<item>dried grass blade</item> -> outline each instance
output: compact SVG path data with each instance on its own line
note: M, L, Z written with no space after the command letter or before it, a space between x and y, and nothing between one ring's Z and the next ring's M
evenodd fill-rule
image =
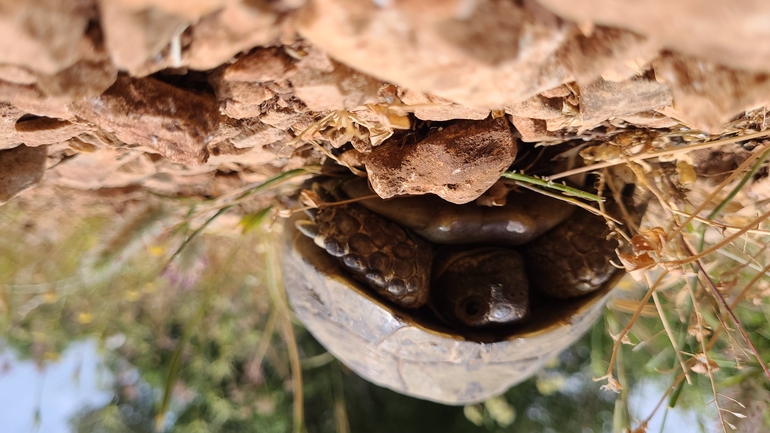
M665 156L702 149L759 138L765 137L770 135L770 130L745 135L716 140L693 145L688 145L683 147L656 152L637 155L626 158L631 161L639 161L658 157ZM607 161L578 168L566 171L550 176L549 179L554 180L559 179L573 175L622 164L627 161L623 159L616 159L618 160Z
M707 273L700 260L694 260L699 270L704 276L712 293L722 307L727 313L754 355L766 376L770 381L770 372L759 354L758 350L756 348L732 310ZM692 250L682 237L684 247L692 254Z
M273 308L276 312L279 321L281 334L287 346L290 363L293 398L293 420L292 424L294 433L300 433L304 431L304 402L302 369L297 340L291 320L291 314L281 284L281 272L279 267L275 245L275 239L270 239L270 236L263 236L263 243L265 252L267 275L267 283Z
M303 168L288 171L275 176L258 185L247 190L242 193L231 203L220 208L213 216L208 219L197 229L189 236L185 239L169 259L161 272L165 272L169 266L198 235L210 224L220 216L228 211L244 198L257 193L268 191L295 177L306 174L308 172Z
M658 296L657 292L653 292L652 297L659 316L664 328L678 359L686 378L688 384L692 384L692 381L689 375L689 372L685 364L685 361L674 337L673 332L667 320Z

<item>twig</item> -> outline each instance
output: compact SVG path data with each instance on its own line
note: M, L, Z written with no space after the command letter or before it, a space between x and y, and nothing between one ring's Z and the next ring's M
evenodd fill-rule
M252 361L255 366L261 366L262 363L270 345L277 321L276 309L271 309L266 325L262 333L262 337L256 351Z
M669 149L662 151L637 155L629 157L628 160L633 161L639 161L658 157L665 156L727 144L763 137L770 135L770 130L767 130L745 135L716 140L693 145L689 145L674 149ZM553 180L559 179L573 175L622 164L626 161L618 158L614 160L607 161L562 172L548 177L548 179Z
M297 341L290 317L289 307L279 281L280 277L280 268L276 257L277 253L268 236L264 236L263 243L266 252L267 284L271 299L279 317L282 336L287 346L290 362L293 397L293 433L300 433L304 431L304 402L302 370Z
M710 220L706 218L697 216L691 213L680 211L675 209L669 208L670 211L678 215L688 217L692 220L697 221L710 226L718 229L728 231L739 230L744 227L735 226L722 223ZM770 235L770 230L754 229L745 232L749 234L766 235Z
M718 244L711 247L696 254L693 254L686 259L667 261L661 263L665 265L680 265L692 262L717 251L725 245L728 244L740 236L749 231L752 227L757 226L761 223L770 218L770 210L747 224L740 230L726 238Z
M724 298L708 275L700 260L694 260L699 270L704 276L713 295L719 302L722 307L729 315L734 324L751 350L768 379L770 379L770 372L760 356L758 351L751 340L746 333L743 327L732 310L728 305ZM684 240L683 236L682 239L684 248L692 254L690 247Z
M723 181L718 185L715 189L694 211L689 214L691 215L678 225L669 235L672 238L681 232L682 229L697 215L710 204L714 198L720 192L757 158L762 154L755 152L735 170ZM766 147L770 146L770 142L766 142L762 145ZM709 219L714 217L714 213Z
M724 432L727 433L725 427L725 421L723 417L722 411L719 405L718 396L711 366L707 354L708 352L705 343L705 339L701 337L700 341L703 354L705 361L705 366L711 385L714 396L714 400L717 410L721 426ZM697 308L694 308L695 312L696 322L699 329L703 329L701 321L701 315ZM693 289L689 284L687 287L694 306L696 305L696 300ZM689 248L686 244L685 248ZM700 263L698 260L698 264L700 267Z
M671 329L660 302L657 292L653 292L652 297L659 316L666 332L684 373L685 373L688 384L692 384L688 369L686 367L684 359L673 335L673 330ZM647 274L649 285L649 275Z
M650 287L642 300L640 300L639 305L628 323L615 338L615 342L609 364L606 377L611 377L616 360L618 351L622 340L627 334L638 318L642 311L644 306L648 301L652 294L656 289L658 285L668 273L668 270L664 270L661 274Z
M182 252L188 245L193 240L211 223L220 216L228 211L237 204L240 200L253 194L266 191L278 186L283 183L293 178L307 173L305 169L300 168L288 171L280 174L269 179L264 182L249 189L240 194L233 202L220 208L213 216L208 219L197 229L189 236L187 237L169 259L161 272L161 274L167 271L170 265Z

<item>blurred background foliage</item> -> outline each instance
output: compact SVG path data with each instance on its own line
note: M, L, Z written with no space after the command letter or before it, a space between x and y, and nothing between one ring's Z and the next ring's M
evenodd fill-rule
M201 203L160 198L144 193L91 198L87 194L54 191L43 197L14 201L0 208L0 344L43 369L74 341L96 339L105 362L114 375L112 403L100 408L84 410L71 420L73 431L80 432L392 432L620 432L633 423L628 390L641 381L653 382L663 391L670 385L678 362L656 311L646 311L629 334L630 344L621 346L617 372L624 389L621 393L603 390L591 378L605 375L615 336L627 322L640 294L627 283L593 331L532 379L481 405L450 407L409 398L364 382L328 355L299 323L293 322L294 340L281 326L293 320L280 294L270 292L268 282L279 271L265 265L281 234L265 212L245 219L224 217L205 234L194 239L170 265L168 260L195 227L188 220ZM747 431L767 431L768 384L737 340L725 339L711 352L719 370L715 375L720 392L747 406L723 404L740 415L727 420ZM707 375L691 373L692 385L686 385L675 404L681 409L693 409L701 416L692 431L713 431L716 424L711 387ZM770 329L766 296L758 296L738 313L761 353L770 357ZM672 324L689 307L673 293L661 301ZM684 324L676 329L684 344L684 352L698 353L698 331ZM301 378L292 366L291 349L296 344L301 361ZM716 316L703 315L712 330L718 325ZM296 410L298 398L304 402L304 422Z

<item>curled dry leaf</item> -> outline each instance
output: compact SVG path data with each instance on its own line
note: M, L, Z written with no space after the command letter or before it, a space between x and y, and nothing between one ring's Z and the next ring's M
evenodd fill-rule
M303 204L304 205L310 208L319 208L324 202L318 194L310 190L302 190L300 194L300 199Z
M594 381L599 381L607 378L607 383L600 387L601 390L608 390L616 393L620 393L623 388L621 384L612 376L605 376L601 378L595 378Z
M621 149L617 146L607 143L603 144L587 147L579 152L579 154L584 160L597 162L612 160L620 158L622 154Z
M629 338L627 332L622 338L620 341L624 344L633 346L634 345ZM614 340L612 341L618 341L618 335L615 335L610 332L609 333L610 337Z
M618 257L626 271L637 281L643 281L644 277L644 271L656 265L656 261L647 253L643 253L638 255L621 253L617 252Z
M709 370L713 373L718 371L719 367L716 362L706 357L702 354L697 354L695 357L696 361L694 365L691 367L691 371L695 372L699 374L708 374Z
M397 108L395 109L390 106L379 104L375 105L370 103L367 108L379 116L381 123L387 127L393 129L400 129L407 130L411 128L410 120L408 115L401 113L399 113Z
M663 256L662 255L663 248L669 240L664 229L660 227L655 227L648 230L641 230L639 234L635 235L632 239L632 245L634 252L638 253L652 251L659 257Z
M688 332L689 335L695 337L700 344L704 337L707 338L711 336L712 332L710 328L696 324L689 327Z
M618 252L618 257L626 270L636 281L642 281L644 273L643 271L656 265L657 261L656 259L662 257L663 249L668 240L666 233L661 227L655 227L648 230L643 230L638 234L633 236L631 242L633 253L629 254Z

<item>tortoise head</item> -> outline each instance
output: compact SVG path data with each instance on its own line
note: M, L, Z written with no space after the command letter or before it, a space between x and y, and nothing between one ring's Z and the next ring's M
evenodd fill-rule
M430 305L434 312L446 322L459 327L482 327L511 324L525 320L529 314L529 288L522 256L516 251L503 248L479 248L465 251L455 251L438 257L434 269L434 279L431 290Z

